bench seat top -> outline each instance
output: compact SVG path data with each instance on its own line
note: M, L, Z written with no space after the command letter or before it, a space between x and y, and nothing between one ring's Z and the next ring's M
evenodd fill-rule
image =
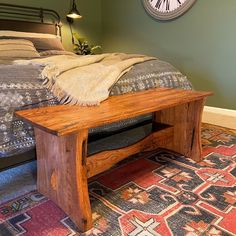
M73 133L83 129L87 129L133 117L153 112L162 110L167 108L202 99L213 94L211 92L207 92L186 90L163 88L157 88L155 89L147 90L134 93L130 93L122 95L109 97L106 101L102 102L99 106L85 107L74 105L60 105L47 107L43 107L27 110L21 110L16 112L16 115L22 118L37 127L45 131L58 136L61 136Z

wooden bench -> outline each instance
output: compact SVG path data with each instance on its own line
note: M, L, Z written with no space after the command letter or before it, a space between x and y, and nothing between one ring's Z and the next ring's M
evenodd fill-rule
M88 186L87 179L108 169L118 162L133 154L140 152L153 150L159 147L170 149L186 156L196 161L202 160L201 151L201 147L200 126L203 107L206 97L212 94L211 92L204 92L168 89L156 89L118 96L111 97L105 101L100 106L90 107L86 107L62 105L51 107L46 107L29 110L16 111L16 114L32 124L35 130L38 174L37 179L37 187L39 192L45 195L53 201L66 212L82 232L89 230L92 226L92 217L88 191ZM87 157L88 129L98 126L148 113L153 112L153 132L148 136L142 140L130 146L120 149L101 152Z

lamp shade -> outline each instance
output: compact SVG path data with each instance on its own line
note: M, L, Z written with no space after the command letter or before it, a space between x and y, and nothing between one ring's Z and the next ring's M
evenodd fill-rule
M78 19L82 17L77 9L76 5L75 0L73 0L73 3L71 11L67 14L67 17L75 19Z

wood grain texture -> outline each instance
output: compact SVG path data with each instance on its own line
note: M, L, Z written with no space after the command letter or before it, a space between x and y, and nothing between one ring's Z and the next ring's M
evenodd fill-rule
M66 212L78 227L84 232L92 227L92 221L91 210L88 191L87 178L86 159L81 155L87 155L86 150L82 150L82 147L88 146L82 144L87 142L87 137L88 133L86 130L82 130L77 134L60 137L56 136L39 129L35 128L37 157L37 165L38 169L37 176L37 185L38 191L46 196L56 203L62 210Z
M152 112L161 110L178 105L201 99L212 94L211 92L201 92L185 90L180 90L164 88L138 92L134 94L126 94L119 96L114 96L101 103L100 106L91 107L87 107L63 105L39 108L31 110L17 111L16 114L17 115L31 123L35 126L48 132L60 136L76 132L81 129L86 129L91 128L121 120Z
M202 160L201 134L201 121L204 103L206 99L201 99L199 100L180 105L170 108L155 112L154 118L154 122L163 123L171 125L174 127L174 135L171 143L168 143L165 148L172 150L192 159L197 162Z
M172 141L173 137L173 127L168 127L168 128L161 130L160 131L151 133L151 134L142 140L134 144L127 147L115 150L105 151L93 155L88 157L87 160L87 166L88 176L89 178L102 172L109 169L110 168L115 164L130 156L140 152L151 151L156 149L159 147L166 147L168 143Z

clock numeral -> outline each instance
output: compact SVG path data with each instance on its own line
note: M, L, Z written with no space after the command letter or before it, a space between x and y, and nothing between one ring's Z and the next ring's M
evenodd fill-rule
M163 2L164 1L166 0L157 0L157 2L155 6L156 8L160 9L161 6Z
M170 4L169 0L166 0L166 10L169 11L170 9Z
M162 5L164 8L164 4L165 6L166 11L168 11L170 10L170 0L157 0L155 7L159 9L160 9Z

